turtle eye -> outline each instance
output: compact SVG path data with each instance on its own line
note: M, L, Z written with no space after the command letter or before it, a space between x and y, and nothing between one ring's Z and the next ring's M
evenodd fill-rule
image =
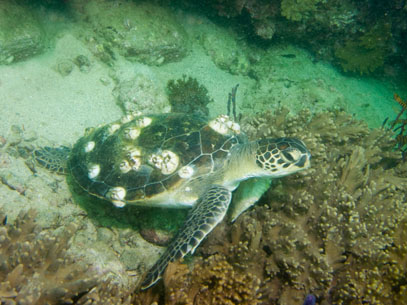
M286 160L290 162L294 162L298 160L301 156L301 154L298 150L294 149L290 149L292 150L285 150L281 152L283 156L284 156Z

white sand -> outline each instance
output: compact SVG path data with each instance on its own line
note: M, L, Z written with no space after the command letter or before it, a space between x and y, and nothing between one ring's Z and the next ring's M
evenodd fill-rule
M55 48L42 55L26 61L8 66L0 66L0 104L1 114L0 135L7 137L11 125L21 126L25 130L35 131L40 137L44 137L55 143L66 144L73 143L84 132L85 128L117 119L121 116L121 111L115 103L111 92L114 85L112 81L106 86L99 80L103 77L108 79L108 72L105 66L91 59L92 66L89 73L82 73L76 65L71 74L65 77L62 76L54 69L59 61L73 59L79 55L85 55L92 58L90 53L79 40L66 32L58 41Z

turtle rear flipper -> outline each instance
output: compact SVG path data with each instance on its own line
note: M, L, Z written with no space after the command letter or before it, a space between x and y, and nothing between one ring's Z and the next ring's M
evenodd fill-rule
M45 146L45 147L38 149L33 152L33 158L36 163L41 166L52 172L59 174L67 174L67 163L71 149L65 146L57 147L57 148Z
M141 289L147 289L156 283L161 277L169 263L180 259L190 252L193 253L205 236L211 232L214 228L224 217L231 200L231 192L223 186L217 185L213 185L195 205L195 207L191 210L185 223L163 254L146 275L141 285Z

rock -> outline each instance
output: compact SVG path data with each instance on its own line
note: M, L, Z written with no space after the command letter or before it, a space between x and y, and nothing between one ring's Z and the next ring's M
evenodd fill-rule
M151 78L143 74L138 74L135 78L125 81L119 83L114 90L113 93L117 100L117 102L126 114L135 112L150 113L157 113L168 112L170 108L167 101L164 89L159 87Z
M37 17L26 7L14 4L10 1L2 1L0 4L0 64L9 64L29 58L42 52L44 48L44 40L45 35Z
M201 36L200 41L207 55L211 57L212 60L220 69L225 70L235 75L247 75L250 70L250 62L246 52L247 47L245 46L243 41L239 43L233 33L229 32L225 29L222 29L211 25L211 29Z
M105 86L109 85L110 83L109 79L105 77L101 77L100 80L101 83Z
M22 141L23 137L23 131L21 127L16 125L12 125L10 129L10 133L8 138L7 140L10 146L11 145L16 145L20 143Z
M117 52L129 60L134 61L139 61L146 64L158 66L170 62L181 60L187 54L187 36L182 26L176 21L175 17L169 9L148 2L140 3L135 3L131 1L100 1L92 0L85 7L85 13L84 20L89 20L93 27L99 42L102 46L110 45L114 47Z
M91 64L89 58L84 55L78 55L74 60L75 65L77 65L81 72L85 72L85 73L89 72Z
M61 60L56 66L56 70L60 75L65 76L69 75L72 71L74 67L72 61L68 60Z
M108 228L102 227L101 227L97 229L97 240L103 242L107 243L111 243L114 238L114 234L112 230Z

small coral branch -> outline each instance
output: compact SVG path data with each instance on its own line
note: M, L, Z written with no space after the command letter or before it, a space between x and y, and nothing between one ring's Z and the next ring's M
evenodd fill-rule
M407 109L407 100L403 100L396 92L393 97L394 99L402 108L398 114L395 120L392 121L390 126L390 130L393 130L393 132L398 132L395 138L397 142L397 149L401 150L402 156L402 160L405 161L407 152L407 147L405 147L407 144L407 132L406 134L407 119L401 119L402 115L404 114ZM383 126L387 123L388 119L387 117L383 123Z
M402 106L402 108L400 112L398 114L396 118L393 122L390 128L391 129L395 128L396 123L397 125L401 116L407 108L407 104L406 101L403 101L398 94L395 93L394 96L394 100Z
M234 121L237 121L236 108L236 94L239 84L236 85L236 86L232 88L232 91L228 94L227 111L227 115L230 116L230 107L232 104L232 110Z

